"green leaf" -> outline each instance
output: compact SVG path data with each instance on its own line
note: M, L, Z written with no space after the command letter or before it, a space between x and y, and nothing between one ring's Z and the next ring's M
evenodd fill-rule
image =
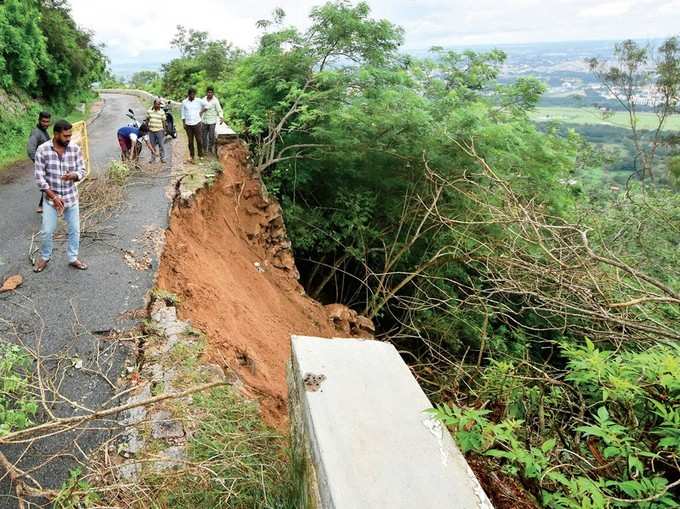
M547 453L552 450L555 446L556 444L556 440L554 439L550 439L546 441L541 445L541 449L543 453Z

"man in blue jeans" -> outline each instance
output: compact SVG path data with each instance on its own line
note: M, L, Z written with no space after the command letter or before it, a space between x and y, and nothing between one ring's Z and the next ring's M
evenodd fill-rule
M54 123L52 140L41 145L36 152L34 171L36 181L41 191L45 193L46 199L43 206L42 227L41 233L42 241L40 253L34 267L34 272L42 272L46 267L51 257L53 248L53 235L57 225L58 216L63 215L68 227L68 248L67 253L70 267L81 270L87 270L87 265L78 259L80 235L78 190L75 183L85 177L85 168L81 150L78 145L70 143L72 134L72 125L63 119Z

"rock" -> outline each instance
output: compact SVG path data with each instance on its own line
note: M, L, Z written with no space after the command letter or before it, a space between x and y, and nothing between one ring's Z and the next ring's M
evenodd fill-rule
M203 365L200 369L201 371L206 377L209 382L226 380L226 377L224 371L220 365L210 363L212 364Z
M173 468L177 468L182 466L186 460L187 457L185 448L181 446L173 446L159 453L160 459L156 462L154 467L157 472Z
M20 274L16 274L11 276L6 279L0 288L0 293L8 292L13 291L17 288L23 284L23 278Z
M126 412L126 417L119 423L124 426L128 426L140 423L145 419L147 412L143 406L139 406L131 409ZM150 384L145 385L140 393L132 397L128 400L128 404L140 402L145 400L151 398Z
M124 479L128 481L137 481L141 475L142 468L140 463L134 462L128 462L121 464L118 468L119 475Z
M361 338L368 339L373 338L375 331L375 327L372 321L368 318L359 314L355 311L341 304L330 304L325 307L329 315L329 319L337 332L345 337Z
M176 310L173 306L168 306L164 301L159 299L155 301L152 305L150 314L152 319L162 325L165 322L177 321Z
M135 455L142 451L144 447L144 440L142 440L139 434L138 430L133 428L129 432L126 443L121 446L120 451L130 454Z
M184 429L181 421L173 418L170 412L164 410L160 410L151 416L151 424L152 436L157 439L180 438L185 435Z
M367 337L373 337L375 333L375 326L372 320L362 315L357 315L356 320L357 328L361 331L370 335Z

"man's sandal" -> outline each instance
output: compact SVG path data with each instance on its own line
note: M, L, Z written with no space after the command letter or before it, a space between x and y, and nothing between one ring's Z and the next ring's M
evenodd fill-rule
M70 266L79 270L87 270L88 268L87 264L86 264L79 260L75 260L75 261L69 263L69 267Z
M43 271L46 268L49 261L41 258L38 258L38 259L35 264L33 270L35 273L39 273Z

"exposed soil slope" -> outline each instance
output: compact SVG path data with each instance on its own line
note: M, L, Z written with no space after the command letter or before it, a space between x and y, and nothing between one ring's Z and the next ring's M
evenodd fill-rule
M180 317L206 333L209 338L209 355L212 361L236 371L246 385L246 390L261 401L264 416L270 423L280 426L286 422L286 391L285 371L290 352L290 334L330 337L338 335L328 312L322 305L306 296L297 280L297 272L286 236L280 207L276 202L263 198L259 181L250 176L247 163L247 150L238 142L221 148L221 161L225 171L210 188L201 190L189 203L175 203L159 273L158 286L181 296Z

